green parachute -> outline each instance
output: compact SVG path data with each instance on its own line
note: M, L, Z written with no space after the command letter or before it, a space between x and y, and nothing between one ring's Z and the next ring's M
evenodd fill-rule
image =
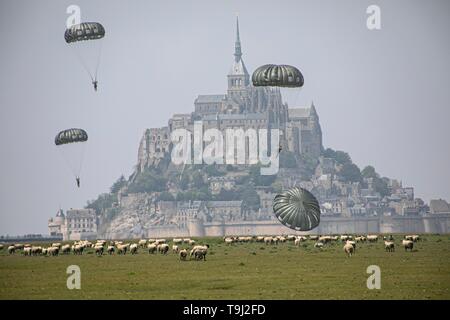
M78 187L80 186L80 176L84 154L86 142L88 141L88 136L85 130L77 128L72 128L61 131L57 134L54 142L61 154L67 164L75 177Z
M273 203L273 209L276 216L282 224L297 231L308 231L313 229L319 225L320 219L320 207L317 199L307 190L299 187L295 187L275 196Z
M258 67L253 73L252 78L253 86L257 87L260 86L268 86L281 87L296 88L304 86L304 79L302 74L296 67L288 65L280 65L269 64Z

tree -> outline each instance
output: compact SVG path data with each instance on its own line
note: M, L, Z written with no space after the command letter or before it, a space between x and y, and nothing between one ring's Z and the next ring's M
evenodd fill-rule
M365 178L377 178L378 176L374 167L369 165L368 164L361 172L362 176Z
M99 195L96 199L92 201L88 201L86 208L93 209L95 210L97 214L99 214L104 210L112 207L113 203L117 201L117 198L115 194L105 193Z
M158 192L164 191L166 188L167 180L161 176L153 174L150 170L146 170L137 176L135 181L129 185L128 190L131 193Z
M158 200L163 201L173 201L175 200L174 196L169 192L165 191L163 192L158 196Z
M246 186L240 187L238 191L240 195L240 200L242 200L244 205L249 208L255 210L259 209L260 207L260 198L253 186L249 185L244 185Z
M336 151L330 148L328 148L324 151L323 152L323 156L327 158L331 158L333 159L339 164L343 165L347 163L352 163L351 156L350 158L349 154L343 151Z
M111 193L117 193L120 189L126 185L126 180L122 174L119 179L112 185L110 189Z
M357 165L350 163L345 163L340 171L340 174L346 181L351 182L356 182L361 181L361 174L359 169Z

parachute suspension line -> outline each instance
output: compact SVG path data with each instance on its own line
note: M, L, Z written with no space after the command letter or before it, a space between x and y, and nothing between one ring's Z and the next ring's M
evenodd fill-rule
M97 58L96 68L95 71L95 76L94 80L97 81L98 69L100 64L100 60L102 51L102 46L103 42L101 41L100 40L99 50Z
M81 149L81 154L78 170L78 175L81 175L82 165L84 161L84 156L86 147L86 143L83 143L82 150Z
M72 46L71 45L72 49L80 62L85 70L88 74L91 79L91 81L94 81L94 79L91 73L84 60L80 55L76 49Z

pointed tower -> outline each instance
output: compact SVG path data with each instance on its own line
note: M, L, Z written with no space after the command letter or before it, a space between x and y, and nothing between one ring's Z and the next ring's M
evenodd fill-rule
M236 95L241 97L244 92L249 85L249 75L244 63L242 59L242 55L240 38L239 29L239 24L238 17L236 17L236 32L235 51L234 56L235 58L233 64L227 77L228 79L228 93L230 97Z

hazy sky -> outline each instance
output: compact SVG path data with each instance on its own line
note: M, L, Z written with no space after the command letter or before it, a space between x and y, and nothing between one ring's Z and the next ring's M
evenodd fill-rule
M299 106L308 105L313 99L320 117L324 146L347 151L360 168L370 163L384 176L401 179L406 186L414 186L416 195L427 200L441 197L450 200L450 40L450 1L385 1L373 0L287 1L163 0L141 1L37 1L1 0L0 5L0 145L1 149L0 182L0 234L48 233L46 220L60 208L81 207L100 193L105 192L122 173L128 177L136 163L138 143L145 128L165 126L172 113L187 113L193 111L193 101L198 94L226 93L226 77L233 60L235 33L235 14L239 13L243 56L249 72L264 63L283 63L298 66L305 76L305 85L298 99ZM67 17L66 8L71 4L80 5L82 21L100 21L106 29L99 75L99 91L95 93L88 77L63 37ZM54 136L59 130L81 126L90 134L82 174L82 188L76 188L74 178L54 146ZM366 26L366 9L371 3L381 7L381 30L369 31Z

